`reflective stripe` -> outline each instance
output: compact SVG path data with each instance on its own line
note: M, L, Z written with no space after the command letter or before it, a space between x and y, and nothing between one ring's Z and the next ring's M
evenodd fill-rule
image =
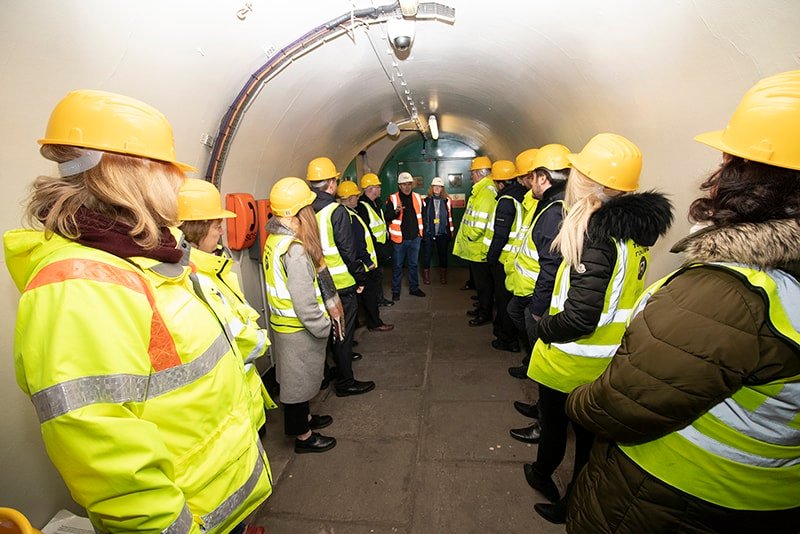
M245 364L248 364L254 361L260 356L263 351L264 347L266 343L266 335L262 329L257 329L257 343L253 350L246 356L245 360Z
M194 520L193 515L188 507L185 503L183 508L177 519L168 527L162 531L162 534L184 534L190 532Z
M800 383L786 383L779 393L773 397L767 397L762 404L752 411L746 409L732 398L726 399L707 412L735 430L745 435L764 442L784 446L800 446L800 428L793 428L788 425L795 419L800 409Z
M739 463L759 467L779 468L794 466L800 464L800 458L769 458L751 453L746 452L729 445L720 442L700 432L691 425L683 429L676 432L695 445L715 455Z
M30 397L42 424L54 418L80 408L94 404L105 403L119 404L129 402L142 402L170 392L193 382L210 372L231 348L225 335L220 333L208 349L199 357L190 362L154 373L149 376L126 374L92 376L73 379L51 386L35 393Z
M567 343L551 343L552 346L572 355L590 358L608 358L614 355L619 347L619 343L610 345L598 345L596 344L590 345L573 342Z
M529 279L535 283L538 279L539 271L532 271L522 267L519 262L515 262L514 267L517 273L521 274L520 275Z
M422 206L422 197L417 193L412 191L411 194L413 207L416 215L418 226L418 236L422 237L423 233ZM396 243L401 243L403 239L402 237L402 212L399 216L399 218L391 219L389 226L389 233L392 241ZM402 202L397 191L388 197L396 211L398 208L402 211Z
M76 279L116 284L145 295L152 310L148 351L151 365L158 371L182 364L169 330L156 307L155 298L148 284L139 274L134 271L117 267L100 261L74 258L54 262L42 268L25 288L25 292L50 284ZM182 273L184 268L178 266Z
M245 327L245 324L237 317L235 317L230 320L229 325L230 331L234 338L239 335Z
M355 280L349 271L340 253L335 241L332 223L332 217L335 210L339 208L344 209L349 221L347 222L352 222L350 212L343 206L335 202L331 202L320 210L315 214L319 227L321 244L324 257L329 271L333 278L336 289L342 289L350 287L355 284Z
M243 504L256 487L262 472L266 472L266 467L263 460L264 452L259 439L257 441L258 449L258 453L254 468L246 482L221 503L217 508L201 517L205 530L211 530L226 520L236 510Z
M345 264L341 264L333 267L329 266L328 267L329 272L333 275L346 273L348 272L347 267Z

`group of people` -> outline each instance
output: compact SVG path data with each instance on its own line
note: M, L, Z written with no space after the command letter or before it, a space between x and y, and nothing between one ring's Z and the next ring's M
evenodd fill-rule
M74 91L56 105L40 144L42 156L58 164L59 177L37 177L25 213L34 229L11 230L4 235L6 265L20 293L14 353L17 382L34 403L48 455L99 532L243 532L245 519L272 491L272 476L258 433L272 402L254 365L271 344L288 434L297 453L330 451L337 440L314 431L333 424L332 416L311 414L309 402L331 376L337 396L361 395L376 385L353 377L353 336L360 303L370 331L388 331L378 308L399 299L404 263L408 262L409 294L420 296L416 258L423 243L423 283L429 282L432 249L440 253L440 281L446 284L446 253L453 230L451 208L441 179L435 179L426 198L412 191L414 180L407 172L398 175L398 190L380 206L380 179L364 174L360 191L353 182L342 182L330 158L311 160L305 180L288 176L274 183L263 263L269 309L269 329L261 328L232 271L233 255L220 244L224 220L236 216L223 208L218 190L209 182L184 177L191 167L176 160L171 126L162 113L135 99L100 91ZM763 79L744 96L726 129L695 138L723 152L721 166L702 184L703 195L689 207L695 227L673 250L685 253L685 266L645 289L650 248L672 223L672 204L659 192L638 192L643 155L634 143L618 134L599 133L576 154L558 143L524 151L513 161L472 160L473 187L453 252L470 262L471 280L478 292L471 327L493 322L494 349L526 352L526 359L509 374L538 383L538 402L514 404L531 424L511 431L513 438L538 445L535 461L524 465L525 478L546 500L533 508L550 522L566 522L569 532L797 532L800 506L800 70ZM569 425L577 437L572 479L563 493L552 478L564 458ZM392 301L382 298L380 263L387 260L392 255ZM335 366L325 371L329 351Z
M530 420L527 426L510 430L512 438L537 445L536 460L523 466L526 482L550 502L535 503L534 510L548 521L567 524L567 532L749 532L759 530L796 533L800 505L800 277L800 70L765 78L745 95L726 129L696 136L698 141L723 151L722 165L701 185L706 194L692 203L689 215L695 226L672 250L686 254L683 267L645 289L650 247L667 231L673 219L671 203L659 192L638 192L642 153L629 139L610 133L598 134L577 154L558 144L522 152L514 161L472 160L473 188L453 252L470 261L470 282L478 292L471 327L494 322L494 349L526 352L522 365L508 368L512 377L536 381L539 394L537 403L514 402L515 409ZM572 479L562 493L552 476L564 459L570 425L576 438Z

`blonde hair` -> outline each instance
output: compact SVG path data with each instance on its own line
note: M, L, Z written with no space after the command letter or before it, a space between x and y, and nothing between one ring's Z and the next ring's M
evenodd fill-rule
M440 197L437 198L448 199L450 198L446 191L446 187L444 186L438 186L442 188L442 193ZM434 193L433 192L433 185L430 185L428 190L427 197L433 197Z
M162 227L177 225L177 205L178 191L186 176L174 165L144 158L104 152L98 165L77 175L62 177L39 176L34 182L26 211L26 219L33 226L42 225L47 233L56 233L70 239L80 238L80 232L76 218L77 211L81 206L131 227L129 234L137 244L147 250L155 249L159 244ZM72 160L82 155L80 150L72 146L44 145L40 151L45 158L60 163Z
M584 242L590 218L600 207L612 197L623 193L608 188L588 178L573 167L568 180L565 195L565 203L567 214L563 221L562 226L552 245L552 251L560 251L565 262L572 267L580 265Z
M314 210L310 204L300 209L294 219L293 230L295 230L296 235L302 242L315 267L318 269L325 266L318 226Z

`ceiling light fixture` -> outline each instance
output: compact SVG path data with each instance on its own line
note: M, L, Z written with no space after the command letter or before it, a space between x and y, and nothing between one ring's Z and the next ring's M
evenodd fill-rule
M438 124L435 115L430 115L428 120L429 126L430 135L433 140L437 140L439 136Z
M419 0L399 0L400 7L403 17L412 17L416 16L418 9L419 4Z

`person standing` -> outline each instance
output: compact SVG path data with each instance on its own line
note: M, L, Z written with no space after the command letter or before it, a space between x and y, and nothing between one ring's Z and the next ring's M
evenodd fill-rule
M376 386L373 381L359 381L354 378L352 367L352 353L353 336L356 325L358 305L357 294L362 292L367 280L364 264L358 260L350 214L347 209L335 201L338 173L332 161L326 157L320 157L309 161L306 178L317 197L312 205L316 214L325 261L341 300L344 311L344 331L341 339L332 338L333 352L336 365L335 391L337 396L357 395L369 392Z
M423 225L422 262L423 283L430 285L430 268L432 249L436 248L439 265L440 281L442 285L447 284L447 275L449 246L453 233L453 226L450 199L446 192L443 180L439 177L434 177L427 195L423 201Z
M477 291L478 300L477 315L468 321L470 326L479 326L492 322L493 312L494 284L489 266L486 260L488 248L484 241L491 214L495 209L497 190L490 176L492 164L487 156L478 156L471 161L471 171L472 189L454 244L453 254L469 262L471 277Z
M265 354L270 344L266 329L260 328L257 322L260 316L248 303L241 289L238 277L232 269L234 262L229 250L220 244L223 233L223 219L236 217L235 213L222 208L220 193L212 183L197 179L186 179L180 189L178 199L178 218L181 222L180 229L191 247L189 259L196 269L206 300L215 302L222 307L229 318L227 324L229 330L234 337L244 360L244 367L252 398L252 412L255 429L261 430L266 422L265 409L272 409L276 407L266 390L256 366L256 360Z
M566 530L576 533L628 531L633 532L745 532L796 533L800 522L800 357L800 70L763 78L745 94L725 129L697 135L696 140L722 152L722 163L700 187L706 193L691 204L689 214L696 228L672 250L685 253L684 266L647 290L610 365L598 379L571 392L565 408L570 417L599 437L588 464L578 478L569 507Z
M368 223L370 235L372 236L378 260L378 265L376 277L380 280L379 293L379 306L394 306L394 301L385 298L383 288L383 282L382 265L391 260L391 249L387 240L387 228L384 211L378 203L381 193L381 183L379 177L373 173L367 173L362 176L360 183L362 194L356 207L356 211L363 220Z
M358 295L359 303L364 311L368 330L382 332L394 330L394 325L384 323L381 319L379 309L380 286L381 281L375 244L367 224L358 214L355 209L359 201L359 191L354 182L344 181L338 186L337 195L342 205L349 210L352 222L354 239L358 256L364 265L367 275L367 280L363 291Z
M519 174L514 163L508 160L498 160L493 164L491 176L498 190L495 208L490 217L490 223L484 236L484 244L488 247L486 259L492 273L496 311L493 330L496 339L491 342L492 347L498 350L516 352L520 350L515 327L508 314L508 306L512 295L505 286L505 263L513 259L515 244L518 240L523 220L522 201L527 189L517 180Z
M36 408L47 453L77 503L85 508L96 531L110 533L137 532L226 533L243 531L242 521L272 493L271 473L251 416L251 398L238 348L221 327L222 321L195 290L197 279L189 265L189 246L169 230L177 225L178 192L187 172L195 169L176 160L172 129L164 114L137 99L103 91L81 90L68 93L52 111L44 138L39 140L43 157L58 164L59 177L41 176L35 180L26 208L27 219L39 229L10 230L4 234L5 262L21 295L16 319L14 356L17 381Z
M537 323L538 338L532 353L528 376L539 384L538 407L541 429L536 461L523 467L528 484L556 504L538 503L533 507L539 515L554 523L564 523L570 489L588 458L594 436L581 426L572 422L576 438L573 478L563 499L551 477L564 458L569 420L564 410L568 394L577 386L590 382L602 373L619 345L634 304L644 288L644 279L649 261L649 249L668 229L672 221L671 203L661 194L654 192L636 194L642 162L641 151L629 140L613 133L601 133L592 138L580 153L567 156L573 167L567 183L565 202L567 213L554 243L564 258L557 272L549 310Z
M389 229L389 236L393 243L392 286L392 301L399 301L402 283L403 267L407 260L409 287L409 294L413 296L424 297L425 293L419 288L418 271L418 262L421 239L423 233L422 210L422 197L413 190L414 179L409 172L402 172L397 176L398 191L388 197L385 205L386 219L390 220Z

